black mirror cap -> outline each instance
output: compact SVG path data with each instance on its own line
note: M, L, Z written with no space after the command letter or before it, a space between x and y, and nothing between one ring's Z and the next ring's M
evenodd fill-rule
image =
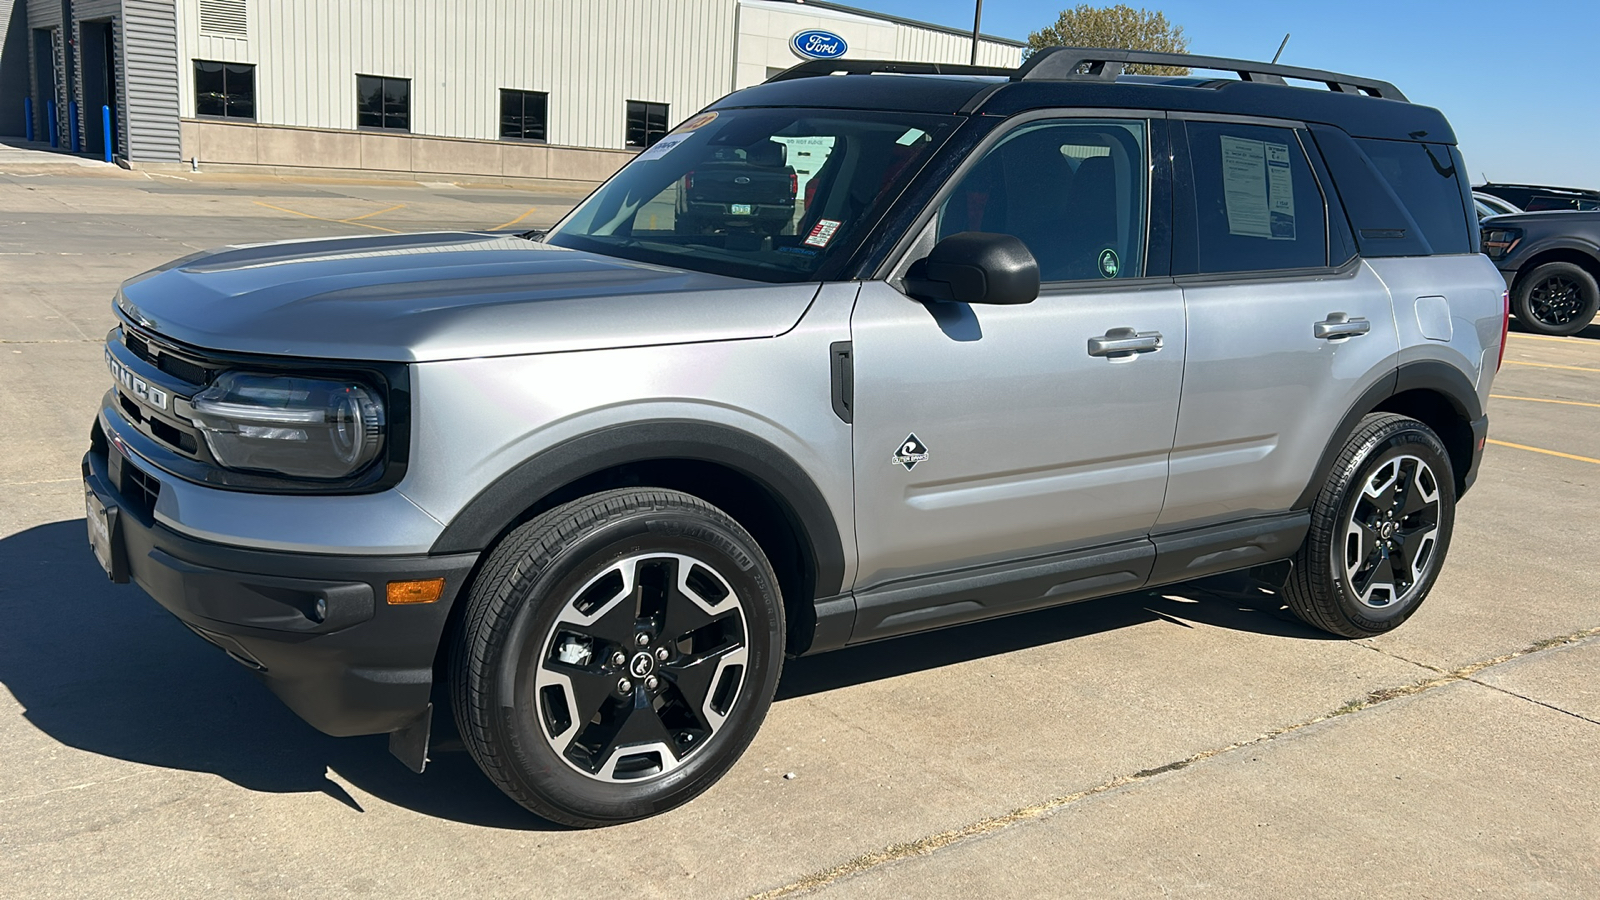
M1040 275L1036 260L1023 242L1013 235L979 232L963 232L941 239L926 257L913 263L907 272L905 280L908 293L918 300L989 304L1025 304L1037 298L1040 287Z

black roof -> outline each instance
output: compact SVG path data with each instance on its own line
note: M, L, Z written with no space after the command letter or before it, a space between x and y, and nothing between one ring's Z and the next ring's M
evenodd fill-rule
M1177 54L1053 48L1035 54L1018 70L953 65L844 60L804 63L764 83L732 94L715 103L712 108L759 107L837 108L1005 116L1034 109L1060 107L1186 111L1286 119L1333 125L1356 137L1457 143L1453 130L1439 110L1408 102L1393 84L1321 71ZM1124 62L1144 62L1237 72L1239 78L1119 76ZM1302 87L1286 82L1286 78L1318 82L1329 87Z

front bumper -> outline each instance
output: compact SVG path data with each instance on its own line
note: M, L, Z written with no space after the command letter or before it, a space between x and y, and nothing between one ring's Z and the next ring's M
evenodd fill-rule
M161 487L159 471L128 458L115 445L98 441L82 461L85 490L106 510L109 529L109 568L113 581L132 581L195 632L253 670L296 713L320 731L337 736L395 732L418 719L428 708L436 653L452 605L478 558L475 553L440 556L373 556L327 555L245 549L199 540L179 534L154 520L153 509ZM388 581L439 578L446 580L442 596L435 603L392 606L385 601Z

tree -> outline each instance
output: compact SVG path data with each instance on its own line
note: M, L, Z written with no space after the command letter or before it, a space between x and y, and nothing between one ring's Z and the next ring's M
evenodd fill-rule
M1164 14L1122 4L1106 7L1081 4L1075 8L1063 11L1055 24L1030 34L1028 40L1030 54L1046 47L1061 46L1140 50L1175 53L1187 53L1188 41L1182 27L1170 25ZM1130 74L1167 75L1188 75L1188 68L1164 66L1130 65L1124 70Z

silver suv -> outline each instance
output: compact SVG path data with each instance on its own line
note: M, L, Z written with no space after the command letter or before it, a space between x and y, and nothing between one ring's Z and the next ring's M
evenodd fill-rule
M1472 482L1487 430L1484 406L1505 338L1504 282L1478 250L1472 199L1449 123L1381 81L1231 60L1057 48L1014 70L849 61L807 63L710 106L644 152L545 235L432 234L243 245L185 258L123 285L105 355L113 376L84 463L91 546L113 580L135 582L198 634L253 670L302 718L331 735L389 733L391 751L418 772L426 762L434 701L450 703L462 739L489 778L532 812L584 827L645 817L689 800L730 769L766 715L785 658L1244 568L1282 584L1289 607L1314 626L1352 638L1394 629L1421 604L1446 557L1456 501ZM1125 61L1231 71L1239 77L1121 77Z

